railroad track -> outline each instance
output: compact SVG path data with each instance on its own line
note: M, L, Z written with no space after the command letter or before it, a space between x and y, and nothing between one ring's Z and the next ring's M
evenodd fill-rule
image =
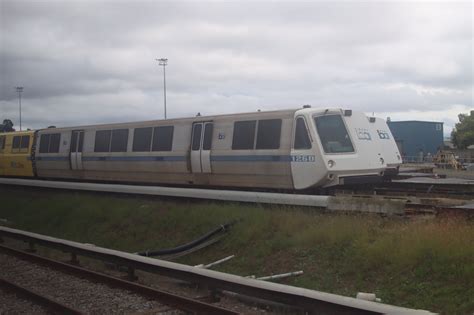
M31 290L27 288L6 280L0 277L0 288L4 289L7 292L19 296L26 298L27 300L39 305L43 308L49 312L54 314L77 315L84 314L77 310L45 296ZM11 310L14 312L17 310Z
M393 186L375 187L372 191L380 195L388 195L411 196L423 197L440 198L451 198L470 199L474 199L474 192L473 187L469 186L451 187L438 187L435 185L406 185L402 186L394 185Z
M136 298L123 297L129 292L152 301L157 301L159 303L144 303L156 310L161 308L162 312L157 312L165 314L168 308L194 314L237 314L239 313L212 304L167 292L122 279L103 274L74 265L52 260L35 254L17 250L0 244L0 252L42 266L47 268L38 269L33 273L50 273L57 277L63 277L57 274L58 271L72 275L78 279L86 279L96 284L106 284L111 288L120 289L121 299L126 299L129 301L134 301ZM99 310L108 311L107 297L104 298L98 297L98 302L96 296L90 296L92 301L69 301L69 304L84 305L89 305L87 310L83 310L79 307L73 307L64 303L57 301L50 296L60 294L49 289L49 296L38 292L38 288L34 289L30 289L23 284L16 284L10 281L0 278L0 285L10 291L17 292L32 301L41 305L54 313L65 314L83 314L91 312L95 313ZM38 281L42 282L46 280L26 271L31 279L28 281L23 277L16 281L24 282ZM86 284L81 280L79 290L94 290L95 286ZM69 276L65 279L72 283L76 280ZM76 298L80 299L84 297L77 293ZM113 296L117 296L117 291L114 291ZM97 306L90 307L95 304L104 304ZM128 303L143 304L138 302L130 302ZM15 268L22 263L17 263ZM123 310L130 312L130 309ZM163 309L163 305L168 306ZM49 267L50 271L44 271L48 269Z
M399 197L441 198L466 199L474 199L474 184L440 184L413 182L388 182L386 183L368 186L363 185L359 186L335 187L332 191L332 195L340 194L377 195Z
M442 216L453 216L474 217L474 203L469 199L465 199L453 197L449 198L444 197L422 196L418 195L414 196L386 194L375 195L368 193L358 192L357 194L345 191L346 192L340 192L335 196L345 197L350 196L353 201L358 199L363 200L379 200L380 203L384 200L388 203L394 200L403 202L402 211L391 214L394 214L404 216L427 215ZM370 201L367 202L369 205Z

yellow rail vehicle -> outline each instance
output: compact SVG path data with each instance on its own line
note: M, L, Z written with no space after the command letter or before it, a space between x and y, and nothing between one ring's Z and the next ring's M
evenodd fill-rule
M33 165L31 157L34 135L34 131L26 131L22 132L16 132L0 133L0 176L32 177L34 176Z

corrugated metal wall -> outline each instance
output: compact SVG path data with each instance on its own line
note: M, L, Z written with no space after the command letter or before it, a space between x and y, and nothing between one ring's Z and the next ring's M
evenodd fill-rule
M395 121L397 122L389 121L388 125L399 147L401 154L409 161L420 161L424 156L425 160L428 155L433 156L443 145L443 122L413 121Z

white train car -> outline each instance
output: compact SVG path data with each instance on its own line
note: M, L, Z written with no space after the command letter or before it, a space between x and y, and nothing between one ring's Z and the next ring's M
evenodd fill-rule
M164 120L41 130L37 133L36 148L33 164L38 177L86 180L132 182L140 183L281 189L301 189L367 182L380 181L387 166L385 160L378 155L370 134L372 129L366 116L362 113L339 109L315 109L306 107L298 109Z
M377 154L381 156L385 161L387 167L384 173L385 177L391 177L397 175L399 171L399 168L402 163L402 159L398 147L392 134L385 120L381 118L373 117L368 117L374 138L375 142L378 143L378 150Z

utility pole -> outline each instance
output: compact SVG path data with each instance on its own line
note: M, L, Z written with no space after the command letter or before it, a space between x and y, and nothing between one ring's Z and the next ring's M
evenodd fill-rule
M24 88L22 87L16 87L16 90L18 94L19 98L19 117L20 131L22 131L22 120L21 111L22 113L21 106L21 93L22 93Z
M159 66L163 66L163 73L164 91L164 118L167 119L167 115L166 98L166 76L165 67L167 66L168 60L167 58L161 58L155 60L159 62Z

